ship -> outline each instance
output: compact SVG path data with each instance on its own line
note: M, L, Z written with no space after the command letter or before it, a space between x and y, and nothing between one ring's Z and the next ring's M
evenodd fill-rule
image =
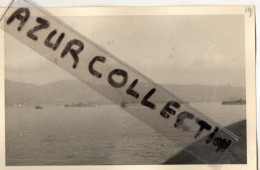
M65 104L64 107L94 107L95 105L96 104L92 104L88 103L90 104L81 103L78 103L74 104Z
M126 105L127 103L123 101L120 103L121 108L122 107L126 107Z
M246 104L246 100L244 100L240 98L239 100L226 101L222 101L222 105L245 105Z
M43 109L43 107L38 105L39 106L35 106L35 109Z

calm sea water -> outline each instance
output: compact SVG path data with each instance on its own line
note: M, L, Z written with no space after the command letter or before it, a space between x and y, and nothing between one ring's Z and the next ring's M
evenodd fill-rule
M105 105L101 106L93 107L64 108L61 106L44 106L44 109L36 109L32 106L13 107L7 106L6 109L6 161L7 165L71 165L102 164L106 165L111 164L161 164L180 150L180 148L175 147L174 143L170 141L134 117L117 106L111 105ZM246 109L245 105L226 105L224 106L219 103L194 103L193 106L224 126L237 122L246 118Z

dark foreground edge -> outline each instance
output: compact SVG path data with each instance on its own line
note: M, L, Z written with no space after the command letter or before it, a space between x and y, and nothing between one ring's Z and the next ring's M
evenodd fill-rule
M239 138L238 143L227 152L222 161L221 164L246 164L247 162L247 155L246 136L246 120L242 120L242 121L235 123L226 127L226 129L230 130L231 131L235 134L239 136ZM165 162L162 164L204 164L200 160L194 157L188 153L184 150L181 151L169 159Z

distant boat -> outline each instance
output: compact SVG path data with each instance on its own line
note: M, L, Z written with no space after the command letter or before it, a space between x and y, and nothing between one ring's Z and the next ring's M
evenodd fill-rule
M227 101L222 101L222 105L245 105L246 104L246 100L244 100L240 98L239 100Z
M120 103L121 107L126 107L126 105L127 103L123 101Z
M14 107L21 107L23 105L19 104L14 104Z
M181 101L178 103L183 104L189 104L189 102L187 101Z
M92 104L88 103L90 104L81 103L78 103L74 104L65 104L64 107L94 107L95 105L96 104Z
M40 106L36 106L35 109L42 109L44 108Z

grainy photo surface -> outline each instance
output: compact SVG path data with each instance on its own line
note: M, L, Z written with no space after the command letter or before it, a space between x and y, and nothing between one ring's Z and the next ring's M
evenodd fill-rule
M122 97L121 107L114 104L72 76L13 38L6 34L5 41L5 67L6 133L6 165L113 165L124 164L128 165L137 164L193 164L202 162L189 154L179 146L126 112L121 108L128 107L138 109L133 101L126 100ZM239 141L233 150L235 157L223 159L224 163L246 163L246 99L245 66L245 42L244 15L192 15L184 16L108 16L62 17L62 20L127 63L146 75L209 117L240 137Z
M140 165L135 167L143 168L147 165L162 165L166 168L185 168L193 166L213 168L217 164L224 169L229 167L256 167L255 128L255 84L254 71L255 67L254 52L254 7L193 7L159 8L107 8L73 8L49 9L60 21L41 10L34 8L26 1L14 1L18 3L24 3L24 8L8 8L0 19L0 37L4 35L4 39L0 40L5 46L0 54L4 59L4 70L0 72L4 78L4 120L0 120L4 124L4 150L4 167L21 168L20 166L47 166L65 165L61 168L70 168L66 165L85 165L76 168L89 168L93 165ZM130 168L127 166L107 166L117 168Z

